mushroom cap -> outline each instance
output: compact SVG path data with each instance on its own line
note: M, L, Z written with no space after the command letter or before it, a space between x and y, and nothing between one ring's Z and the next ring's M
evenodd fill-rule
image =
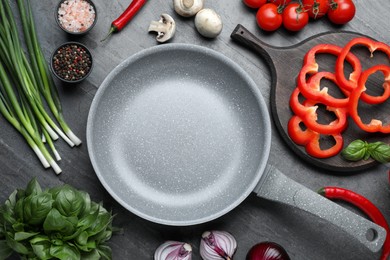
M222 30L223 26L223 24L220 16L212 9L207 8L201 10L196 14L195 19L195 26L199 33L203 36L209 38L214 38L220 34Z
M204 0L173 0L173 6L177 14L178 13L180 15L184 17L189 17L193 16L202 9L204 4Z
M167 41L173 37L175 33L176 25L174 19L169 15L165 13L164 13L159 17L161 17L159 21L152 21L149 26L148 30L149 32L154 31L152 32L157 32L156 40L162 43Z

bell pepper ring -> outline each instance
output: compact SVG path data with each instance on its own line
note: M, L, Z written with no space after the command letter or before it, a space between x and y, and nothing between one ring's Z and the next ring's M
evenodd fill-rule
M344 71L344 63L346 59L347 55L351 53L352 48L357 45L362 45L367 47L371 53L371 58L376 50L384 52L390 59L390 46L382 42L380 42L364 37L359 37L353 39L346 44L337 58L335 67L336 75L337 80L341 86L345 88L349 91L352 91L356 86L357 80L360 76L362 69L360 61L358 59L357 61L359 65L353 66L353 71L350 76L349 80L345 78ZM362 100L366 102L366 95L362 96Z
M372 67L363 72L362 73L359 79L358 84L359 89L364 89L364 90L361 94L360 100L361 99L364 101L369 104L379 104L385 102L390 96L390 67L385 65L380 64ZM383 73L384 76L383 91L382 95L378 96L373 96L368 94L364 91L367 89L366 84L369 77L370 76L378 71Z
M299 116L293 115L290 119L288 123L288 134L292 141L298 145L304 146L305 145L311 140L315 137L316 133L306 127L306 129L302 129L301 125L302 121L302 120Z
M343 49L343 48L336 45L328 44L318 44L309 50L304 57L302 69L300 71L297 80L298 85L303 86L306 84L306 80L307 74L313 74L318 72L319 67L317 62L315 58L317 54L330 54L338 57ZM357 82L360 75L361 69L361 64L358 58L354 54L350 52L346 54L345 59L352 67L354 71L350 75L351 82L347 82L347 87L344 88L345 90L350 91L355 88Z
M303 96L309 99L313 100L318 101L328 106L339 107L347 107L349 103L349 99L348 97L349 93L347 93L347 97L341 98L334 97L328 93L328 88L326 87L321 88L321 82L323 79L327 79L338 85L335 75L330 72L323 71L315 73L313 76L311 76L306 84L298 84L299 89ZM344 94L346 92L342 91Z
M326 149L322 149L320 145L321 134L311 130L311 129L307 128L303 130L300 125L303 123L302 119L298 116L295 115L290 118L288 125L288 133L292 141L298 145L305 146L305 149L308 154L313 157L322 159L331 157L336 155L342 150L344 142L341 134L335 134L331 135L335 141L334 145Z
M300 92L299 88L295 88L290 97L290 106L292 110L297 116L301 117L305 125L312 130L321 134L338 134L345 130L348 124L347 117L347 108L335 108L330 106L326 106L326 110L335 113L336 119L328 124L322 124L317 122L318 117L317 112L318 106L315 105L319 103L317 101L307 100L306 99L305 104L301 104L299 100L299 96Z
M351 117L358 126L363 130L367 132L373 132L390 133L390 123L383 125L382 121L378 119L373 119L367 124L363 123L358 113L358 109L359 101L363 95L366 88L365 84L369 76L377 71L383 72L385 76L385 82L383 85L385 90L383 96L377 97L376 101L381 100L385 96L389 97L390 79L390 67L385 65L376 65L367 70L363 72L360 78L356 89L352 92L350 96L349 113ZM378 104L376 103L370 103L373 104Z

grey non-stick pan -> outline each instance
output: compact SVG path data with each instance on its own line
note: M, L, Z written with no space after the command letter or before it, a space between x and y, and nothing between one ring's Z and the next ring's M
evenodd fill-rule
M384 241L387 232L379 226L333 203L290 179L273 167L267 164L271 140L271 125L268 110L257 86L247 73L234 62L223 55L208 48L193 45L172 43L146 49L128 58L110 73L99 88L91 106L87 126L87 145L92 164L100 181L114 199L134 214L153 222L168 225L181 226L199 224L218 218L236 207L253 191L260 197L284 203L307 211L340 227L373 251L379 251ZM373 240L366 237L367 232L375 233Z

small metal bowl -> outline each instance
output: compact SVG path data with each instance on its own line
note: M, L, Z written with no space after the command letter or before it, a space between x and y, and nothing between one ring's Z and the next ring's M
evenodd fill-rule
M90 74L92 70L93 66L93 58L91 53L89 49L84 45L78 42L66 42L55 49L51 56L50 64L52 72L58 79L66 83L78 83L82 81L87 78Z
M87 33L95 26L97 19L97 10L95 4L90 0L82 0L80 1L84 1L90 4L95 13L95 16L93 21L89 27L84 30L80 31L73 31L69 30L61 23L60 18L59 10L60 10L62 4L66 2L73 1L75 0L61 0L57 6L56 10L55 11L55 19L59 27L65 32L69 34L79 36L83 35Z

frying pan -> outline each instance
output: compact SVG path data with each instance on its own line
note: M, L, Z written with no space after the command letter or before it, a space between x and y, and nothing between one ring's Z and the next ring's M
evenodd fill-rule
M271 141L271 125L268 110L257 86L247 73L234 62L220 53L207 48L193 45L172 43L146 49L128 58L111 72L99 87L90 109L87 125L87 145L92 164L99 179L108 192L124 207L133 213L152 222L175 226L185 226L208 222L225 214L236 207L253 191L260 197L285 203L307 211L329 221L343 229L373 251L378 251L384 242L386 230L311 191L290 179L273 167L267 164ZM374 232L375 236L372 240L366 237L367 232Z

